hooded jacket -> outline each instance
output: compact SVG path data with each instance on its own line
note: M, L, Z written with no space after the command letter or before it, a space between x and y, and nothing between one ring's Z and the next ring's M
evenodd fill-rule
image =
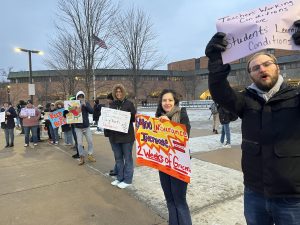
M86 101L85 100L85 105L81 104L81 111L82 113L83 121L84 122L75 124L75 128L86 128L90 126L89 119L89 114L93 114L93 109L90 104ZM76 95L76 98L77 100L79 95L83 95L85 98L85 95L83 91L78 91Z
M131 113L131 116L129 126L128 133L124 133L116 131L109 130L105 130L106 136L109 136L111 142L114 143L127 143L134 142L135 138L133 123L135 119L136 110L133 103L127 99L126 98L126 91L123 85L121 84L117 84L113 87L112 94L114 99L112 103L110 104L110 108L129 112ZM117 89L121 89L123 94L123 98L121 99L117 99L116 96L116 91Z

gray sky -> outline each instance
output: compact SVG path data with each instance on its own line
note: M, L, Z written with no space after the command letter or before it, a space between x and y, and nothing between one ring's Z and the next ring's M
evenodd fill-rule
M216 31L215 23L218 18L266 5L278 1L266 0L230 0L226 1L214 0L145 0L120 0L122 8L126 9L133 4L143 9L150 17L153 24L153 31L158 35L157 40L159 50L167 58L166 63L192 58L197 58L204 55L204 50L207 43ZM43 62L47 57L47 53L50 39L54 37L56 33L54 22L56 18L58 0L7 0L1 2L0 15L1 42L0 43L0 70L5 69L7 72L9 67L13 67L13 71L28 70L28 54L14 52L14 47L19 47L36 50L42 50L45 54L42 56L34 54L32 57L32 64L33 70L40 70L47 69ZM160 69L167 69L166 65Z

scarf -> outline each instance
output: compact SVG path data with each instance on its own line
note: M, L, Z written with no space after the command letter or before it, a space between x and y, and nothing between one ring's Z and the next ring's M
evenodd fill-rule
M280 74L278 78L278 79L274 86L268 91L267 92L265 91L260 90L253 82L248 88L255 90L259 96L263 98L266 102L279 91L281 84L282 86L283 80L283 78Z
M166 116L169 118L170 118L171 121L175 122L180 123L180 114L181 110L180 107L176 106L174 106L171 111L168 112L164 114L161 115Z

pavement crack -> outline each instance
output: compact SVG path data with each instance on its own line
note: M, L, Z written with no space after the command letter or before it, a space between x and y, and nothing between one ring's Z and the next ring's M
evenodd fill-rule
M0 197L13 194L18 193L20 193L33 190L45 188L56 185L60 184L65 183L71 182L79 179L83 179L81 178L73 178L75 179L71 179L57 182L49 184L43 185L38 186L26 189L18 190L12 192L8 192L0 194Z
M212 203L198 208L192 212L190 213L192 214L196 214L202 211L204 211L216 206L221 205L219 204L224 204L225 202L232 201L244 195L242 194L244 193L240 193L240 194L233 195L233 196L222 199L219 200Z

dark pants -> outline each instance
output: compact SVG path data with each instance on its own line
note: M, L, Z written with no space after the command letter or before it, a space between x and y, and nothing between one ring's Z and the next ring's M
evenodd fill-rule
M244 214L248 225L300 225L300 198L287 197L275 198L265 198L263 194L253 191L245 186L244 195Z
M25 144L29 144L29 139L30 141L29 135L31 130L31 132L32 136L34 144L35 143L39 142L38 141L37 136L37 130L38 126L34 126L30 127L24 127L25 135Z
M75 143L75 147L76 149L77 155L79 155L78 148L77 135L76 134L74 125L71 125L72 132Z
M6 142L6 145L12 144L13 146L14 142L14 128L10 129L5 128L4 130ZM10 138L10 143L9 141Z
M160 181L165 197L166 200L169 213L169 225L191 225L192 223L189 208L186 200L187 184L187 183L169 175L162 172L159 172Z

